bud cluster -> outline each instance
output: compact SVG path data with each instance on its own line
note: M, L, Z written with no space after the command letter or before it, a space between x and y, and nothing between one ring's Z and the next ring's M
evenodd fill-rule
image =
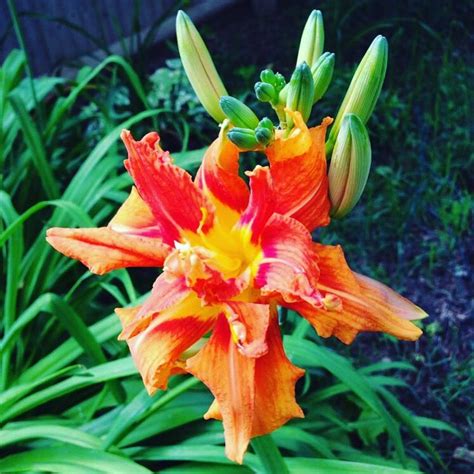
M388 47L386 39L380 35L375 38L358 66L337 114L326 143L326 152L331 161L329 167L329 195L332 205L331 215L336 218L344 217L353 208L360 198L368 178L371 161L371 150L369 136L365 126L372 113L380 93L387 67ZM219 123L228 120L232 125L227 132L228 138L242 150L262 149L273 142L276 129L272 121L266 117L260 120L252 109L236 98L229 96L217 72L210 55L199 33L187 15L180 11L177 16L177 32L179 53L186 73L198 97L206 110ZM324 51L324 26L322 13L314 9L306 22L301 38L295 69L288 84L282 75L269 69L263 70L254 88L258 101L269 104L275 111L280 122L279 129L290 133L294 125L292 116L284 110L299 111L305 123L309 121L314 104L323 98L332 80L335 62L335 54Z

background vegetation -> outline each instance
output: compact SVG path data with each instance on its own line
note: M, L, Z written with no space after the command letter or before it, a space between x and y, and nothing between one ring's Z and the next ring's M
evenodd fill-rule
M105 223L125 198L131 183L123 168L124 149L117 139L122 128L131 128L136 137L158 128L165 148L172 150L178 163L193 172L197 168L204 148L215 137L216 127L197 102L180 68L174 40L161 48L143 46L138 55L110 56L95 68L83 67L72 80L54 76L32 78L24 50L13 50L0 68L0 162L1 166L0 215L2 337L0 343L2 365L0 401L0 471L107 472L210 472L274 472L284 461L291 472L372 473L405 470L472 472L472 324L469 291L472 213L470 127L472 68L468 19L474 13L462 2L303 1L296 3L280 0L278 10L254 12L245 2L199 26L231 93L254 103L251 90L261 68L271 66L288 76L294 64L300 31L311 8L321 8L325 17L326 49L337 53L335 79L323 103L313 113L314 124L326 115L334 115L357 62L376 33L386 34L390 45L389 69L383 92L369 126L374 154L373 169L362 201L349 217L317 233L318 240L342 243L354 269L386 281L422 306L432 316L422 324L426 333L418 343L403 343L381 334L360 336L351 347L320 339L291 313L284 322L285 346L294 363L308 370L305 378L296 389L307 418L290 423L271 435L279 451L268 440L254 443L241 468L229 464L224 455L221 423L201 420L212 398L199 382L189 377L174 377L169 390L148 398L124 344L115 340L120 328L112 308L137 303L157 275L151 270L120 270L99 278L51 250L43 239L47 226L95 226Z

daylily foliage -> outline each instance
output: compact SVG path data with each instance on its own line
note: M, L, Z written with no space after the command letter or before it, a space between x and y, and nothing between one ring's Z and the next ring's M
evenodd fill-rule
M293 417L304 417L295 399L295 383L305 372L291 363L285 354L278 322L278 306L293 309L306 318L321 337L334 336L349 344L360 331L383 331L402 339L416 340L422 331L409 320L426 316L422 310L384 285L351 271L340 248L312 242L311 232L318 227L329 225L330 207L325 150L326 130L333 120L326 117L318 127L308 128L300 113L287 108L285 112L293 124L291 131L276 127L274 138L268 146L262 148L270 164L246 171L249 184L239 175L240 149L226 136L231 126L223 126L218 137L209 147L195 178L174 164L171 155L160 147L158 135L153 131L137 142L127 130L121 134L129 155L124 164L135 184L130 195L107 226L96 229L49 228L46 239L58 251L85 264L93 272L99 274L126 267L159 267L164 270L158 274L149 298L139 307L116 309L124 329L118 338L126 341L149 394L166 387L170 374L188 372L208 386L215 398L205 417L223 420L227 452L230 459L241 463L250 438L272 432Z

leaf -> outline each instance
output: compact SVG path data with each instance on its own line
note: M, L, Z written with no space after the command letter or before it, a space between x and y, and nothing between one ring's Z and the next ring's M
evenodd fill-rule
M16 444L26 440L38 438L44 438L84 447L99 449L101 448L102 441L98 438L77 429L51 424L34 424L36 425L14 429L4 428L0 433L0 446L4 447L12 444Z
M260 472L269 474L276 473L284 474L289 472L288 468L283 457L275 444L270 434L268 435L256 437L251 440L251 445L262 464L262 469Z
M21 98L16 95L11 95L9 99L18 119L23 132L23 137L30 151L31 158L42 184L45 194L51 199L58 198L60 194L58 184L54 177L52 169L46 157L46 152L40 135L37 129L27 111Z
M307 458L287 458L287 462L291 472L302 474L383 474L422 474L418 471L408 470L362 463L334 460Z
M59 447L38 449L8 456L0 460L0 472L7 472L36 471L40 470L63 473L78 472L88 473L93 472L120 473L118 472L140 474L151 473L151 471L127 458L97 450L84 448L75 446L68 446L64 447ZM82 472L76 468L83 468Z
M334 353L329 350L304 339L298 339L291 336L287 336L284 341L290 357L296 365L301 365L311 367L322 367L327 370L344 383L381 417L385 424L391 439L394 444L397 454L401 462L406 465L407 460L398 425L394 419L384 406L381 401L378 395L370 386L367 382L366 378L355 370L347 359Z

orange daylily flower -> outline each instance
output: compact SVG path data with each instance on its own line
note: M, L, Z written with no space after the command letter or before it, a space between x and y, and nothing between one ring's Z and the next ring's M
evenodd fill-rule
M135 183L130 195L108 226L97 229L48 229L47 240L58 251L85 264L93 273L102 274L118 268L142 266L163 268L148 298L140 307L116 309L123 327L119 338L126 341L149 393L166 388L169 375L181 371L191 373L208 386L215 398L205 417L223 420L227 457L241 463L250 438L271 432L293 417L304 417L295 400L295 384L305 371L294 366L285 355L277 319L276 304L297 310L324 337L334 335L348 344L359 331L383 331L403 339L416 340L422 332L408 320L424 317L423 311L384 285L352 272L346 264L341 248L312 243L310 231L329 222L329 206L324 145L326 129L331 120L326 118L320 126L309 130L296 112L295 128L289 136L277 135L275 142L266 151L271 166L248 171L249 187L238 173L239 150L221 133L207 151L194 182L189 174L173 164L171 157L160 148L158 134L150 133L137 142L127 130L121 134L129 155L125 165ZM210 332L210 337L196 355L186 359L186 351Z

